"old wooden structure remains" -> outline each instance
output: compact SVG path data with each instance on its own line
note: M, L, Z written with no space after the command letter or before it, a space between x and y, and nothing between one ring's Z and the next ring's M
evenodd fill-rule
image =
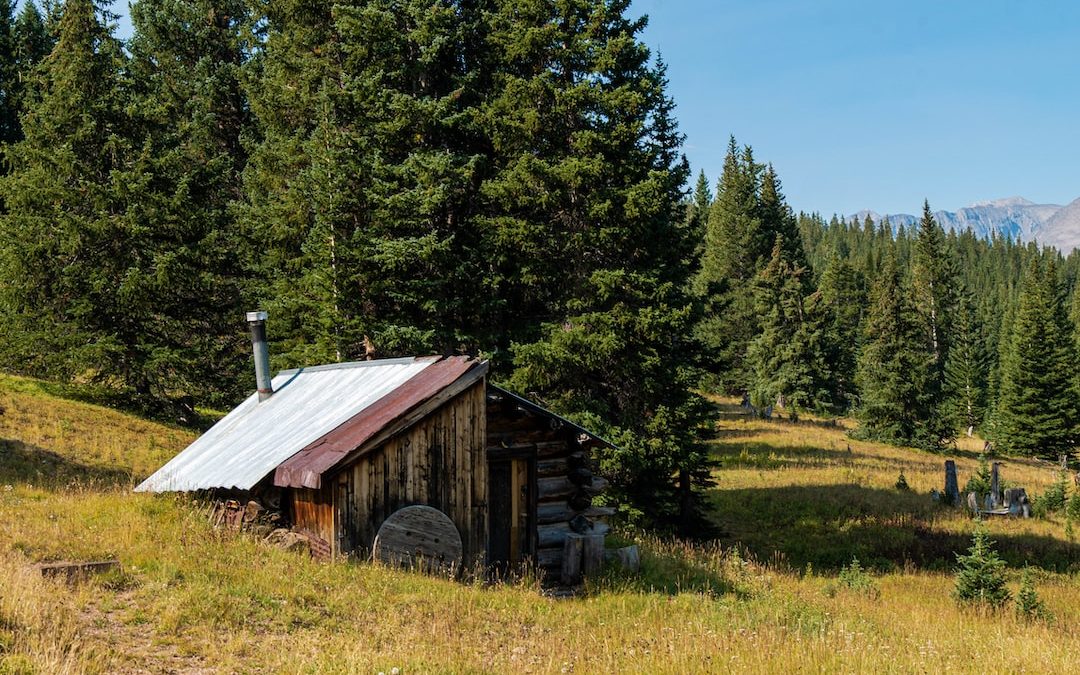
M199 491L246 503L251 498L276 505L293 529L324 544L330 556L379 557L409 564L424 556L444 569L483 565L500 571L530 560L543 569L560 571L570 534L601 541L611 509L594 506L593 499L607 484L593 474L592 449L607 442L564 418L487 381L488 363L474 358L453 356L376 360L283 371L270 380L268 362L257 368L259 390L135 489L139 491ZM257 361L260 353L260 335L253 329Z

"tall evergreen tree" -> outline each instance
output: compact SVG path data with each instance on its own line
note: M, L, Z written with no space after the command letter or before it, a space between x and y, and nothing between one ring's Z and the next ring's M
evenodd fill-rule
M947 400L950 407L950 414L970 436L976 428L980 426L985 415L989 362L984 335L976 318L973 298L968 294L958 303L953 324L953 333L945 371Z
M935 450L950 436L950 432L936 412L933 380L936 376L933 347L912 304L909 285L905 283L895 256L887 255L872 290L865 327L863 348L858 360L857 383L860 389L859 417L861 433L867 437L889 442L910 444Z
M173 391L202 402L225 404L247 387L244 333L240 330L242 282L238 239L231 206L239 197L239 177L246 157L241 138L249 130L248 114L239 79L247 47L243 37L247 18L243 0L140 0L132 5L131 16L135 34L129 45L130 54L132 134L139 146L126 180L126 217L129 221L130 245L141 254L125 273L125 288L133 300L127 314L141 326L140 343L146 345L142 366L152 381L168 380Z
M1076 383L1076 347L1059 288L1056 266L1052 258L1042 264L1037 258L1031 261L1025 274L1014 321L1002 360L1000 390L991 429L995 442L1006 451L1052 459L1071 451L1076 444L1078 415Z
M685 228L678 212L687 173L661 63L652 65L648 49L638 40L645 21L626 18L629 1L599 3L580 1L547 5L509 1L498 15L494 42L520 46L492 105L502 114L488 118L502 142L496 156L500 171L488 189L499 188L497 206L513 217L489 221L497 246L529 232L542 235L547 258L559 268L547 270L545 294L558 293L539 339L517 345L512 385L524 391L538 391L558 409L595 421L621 449L603 456L604 468L618 476L624 494L653 521L673 523L688 533L696 522L701 486L708 481L708 455L700 440L709 416L703 400L688 389L695 379L690 364L696 347L687 337L696 318L695 305L685 290L691 267L686 264ZM540 102L540 128L527 120L537 113L510 100L531 90ZM538 129L556 130L544 143L546 153L535 153ZM541 27L560 27L539 39L521 40ZM500 246L499 258L530 264ZM529 281L516 275L510 283Z
M857 396L855 381L857 357L862 338L861 331L862 320L866 309L866 292L864 277L851 263L848 257L846 244L841 241L830 253L819 282L820 297L825 318L825 334L823 340L830 403L836 410L845 410L853 404Z
M759 200L762 167L755 162L750 147L740 149L731 137L717 192L708 220L701 269L696 280L696 287L705 300L706 314L697 330L698 337L708 350L712 373L721 387L732 391L747 388L752 380L751 369L746 361L746 352L758 328L754 297L750 284L755 275L768 259L772 242L767 242L763 230Z
M124 92L124 54L110 27L112 16L91 0L69 0L63 4L56 47L38 69L34 82L37 94L22 119L25 138L8 149L10 173L0 181L0 195L9 209L0 222L0 274L6 282L0 286L1 342L9 366L26 373L62 375L87 373L100 378L139 379L137 361L122 333L141 330L128 319L128 289L124 285L126 262L141 254L129 246L121 191L127 188L114 182L115 172L124 170L130 154Z
M777 234L770 261L757 276L754 282L758 312L761 319L761 332L750 344L749 359L754 369L753 399L761 405L771 405L774 401L780 406L806 410L828 404L822 309L820 293L815 292L807 296L804 278L808 269L787 258L791 254L781 234Z
M18 138L18 119L17 94L18 72L16 58L16 48L14 7L11 0L0 0L0 148Z

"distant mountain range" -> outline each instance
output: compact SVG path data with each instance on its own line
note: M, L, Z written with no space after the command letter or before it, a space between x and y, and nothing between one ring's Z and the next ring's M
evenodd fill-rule
M1037 204L1021 197L1011 197L987 202L978 202L955 212L937 211L933 215L944 228L962 231L969 228L979 237L988 238L994 233L1024 242L1037 241L1041 244L1053 246L1067 254L1080 246L1080 198L1064 206L1051 204ZM888 214L890 224L895 228L901 225L907 228L920 222L921 216L906 214ZM878 224L885 216L872 211L864 210L847 217L849 222L856 218L861 223L868 214Z

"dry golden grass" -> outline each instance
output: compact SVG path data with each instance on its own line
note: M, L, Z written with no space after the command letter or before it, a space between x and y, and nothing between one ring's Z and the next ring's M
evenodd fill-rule
M842 506L851 498L869 510L892 508L896 475L902 466L914 491L901 497L904 518L967 537L972 525L964 516L924 505L927 491L939 482L940 457L853 441L849 457L841 430L725 418L718 443L717 520L730 533L720 545L694 546L643 538L643 575L600 578L585 597L556 601L526 582L490 587L433 579L367 564L324 564L267 547L251 536L217 533L184 498L130 494L130 476L141 477L187 441L189 434L25 390L29 382L0 379L3 406L20 410L23 422L0 421L4 445L46 450L98 474L93 484L28 476L22 460L11 472L0 454L0 672L393 672L672 672L1074 672L1080 644L1080 581L1075 572L1037 570L1038 590L1054 616L1053 622L1020 622L1011 610L993 614L958 606L948 598L952 577L911 561L905 568L878 552L875 594L843 587L827 563L809 572L793 558L820 554L790 547L803 526L840 551L867 545L867 535ZM125 570L71 587L42 580L27 570L29 562L86 558L119 557ZM789 503L800 515L769 524L785 509L746 512L744 523L724 507L753 494L763 501L803 497L812 503ZM1068 548L1060 522L993 522L996 538L1026 531ZM1049 480L1044 467L1008 460L1004 474L1038 492ZM60 419L84 433L46 436ZM961 484L975 459L962 458Z

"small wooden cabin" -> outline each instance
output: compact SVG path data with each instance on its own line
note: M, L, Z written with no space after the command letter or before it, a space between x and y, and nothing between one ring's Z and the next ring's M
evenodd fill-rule
M590 450L607 442L577 425L487 381L488 363L467 357L421 357L329 365L279 372L262 396L252 395L191 445L135 489L142 491L226 491L273 496L295 530L316 536L333 556L369 556L383 522L404 508L423 504L446 514L460 535L464 565L482 563L498 568L531 559L546 569L560 566L563 541L570 530L607 531L601 519L612 511L593 506L592 499L607 483L591 474Z

